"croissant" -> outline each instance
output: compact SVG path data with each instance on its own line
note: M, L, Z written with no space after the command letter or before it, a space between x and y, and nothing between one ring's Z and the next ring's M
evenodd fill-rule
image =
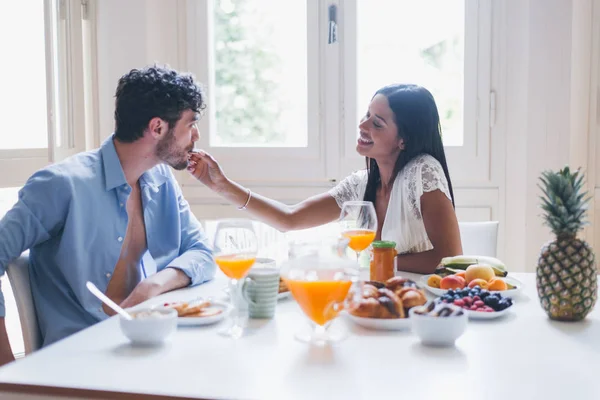
M370 298L362 299L357 306L350 310L350 314L360 317L370 318L374 318L374 316L379 314L379 309L381 308L377 299L372 297Z
M416 288L417 286L415 282L411 280L403 278L399 276L397 276L387 280L385 283L385 287L397 293L397 292L403 288L411 287Z
M383 288L378 290L377 289L374 296L363 298L354 309L350 311L353 315L361 317L386 319L405 318L404 308L401 300L390 290Z
M412 307L424 305L427 301L425 295L419 290L412 288L404 288L407 289L401 297L401 299L405 308L408 309L412 308Z
M387 312L382 312L383 316L379 318L405 318L404 308L403 301L393 292L388 289L383 288L378 290L380 295L378 299L382 309L386 310Z
M378 290L376 287L369 284L365 284L363 287L362 296L364 298L373 298L371 297L377 298L378 296Z

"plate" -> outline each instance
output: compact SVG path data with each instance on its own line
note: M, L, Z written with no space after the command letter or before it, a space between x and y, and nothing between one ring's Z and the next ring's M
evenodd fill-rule
M224 302L216 300L211 299L209 308L218 308L222 309L222 312L218 314L213 316L201 317L177 317L177 324L180 326L196 326L209 325L214 324L224 319L228 315L231 310L231 306Z
M466 310L468 315L469 319L478 320L487 320L499 318L511 312L513 306L511 306L501 311L489 312L481 312Z
M347 316L356 324L368 329L377 330L399 331L404 330L410 330L411 326L411 322L409 318L387 319L360 317L347 313Z
M509 297L513 298L521 293L523 288L523 283L517 279L509 276L502 278L506 282L516 287L512 289L501 291L488 291L491 293L498 293L505 297ZM447 289L442 289L430 287L427 283L428 278L433 274L422 276L419 282L422 287L436 296L440 296L444 295L447 291Z

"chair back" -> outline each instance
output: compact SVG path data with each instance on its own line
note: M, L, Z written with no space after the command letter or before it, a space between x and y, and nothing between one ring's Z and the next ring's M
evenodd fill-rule
M486 221L484 222L459 222L459 227L463 251L463 254L468 255L474 255L496 257L497 251L497 242L499 221Z
M27 251L19 257L8 264L6 271L13 293L17 307L21 326L25 350L26 355L42 347L42 339L38 323L37 315L32 295L29 273L29 255Z

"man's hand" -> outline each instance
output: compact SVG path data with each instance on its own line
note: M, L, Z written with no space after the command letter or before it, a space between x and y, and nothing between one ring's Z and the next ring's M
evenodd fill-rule
M119 304L123 308L127 308L135 306L149 299L169 291L188 286L191 281L187 275L179 269L168 267L140 282L136 285L134 289L128 297ZM104 312L111 317L115 312L103 305Z
M136 286L132 292L120 305L123 308L127 308L132 307L141 303L162 293L159 285L149 278L142 281Z

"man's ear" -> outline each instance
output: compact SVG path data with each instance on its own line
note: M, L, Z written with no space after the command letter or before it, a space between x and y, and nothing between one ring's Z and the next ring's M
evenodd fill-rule
M148 126L148 130L151 136L156 139L160 139L167 133L168 129L167 123L163 119L156 117L150 120Z

